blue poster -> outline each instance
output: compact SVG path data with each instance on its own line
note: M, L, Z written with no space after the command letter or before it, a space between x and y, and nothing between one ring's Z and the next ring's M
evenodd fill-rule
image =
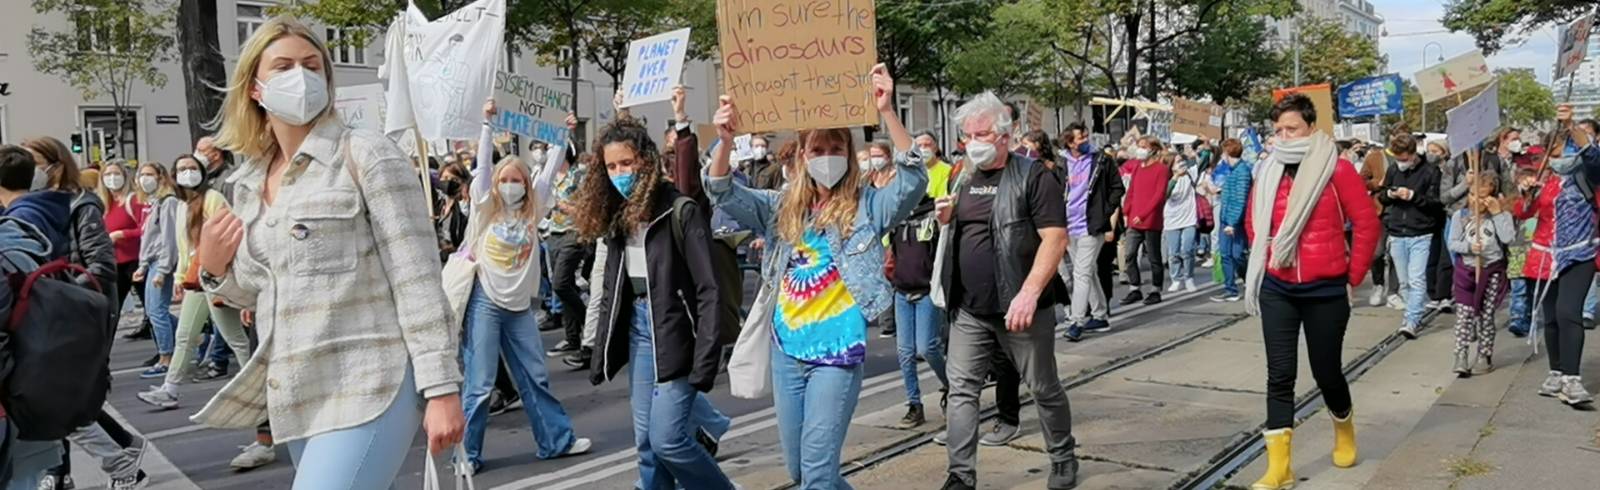
M1264 148L1257 132L1253 127L1246 128L1240 139L1244 147L1244 160L1255 161L1264 150Z
M1340 86L1337 92L1338 115L1344 118L1361 117L1388 114L1397 114L1403 112L1402 83L1399 74L1389 74L1365 78Z

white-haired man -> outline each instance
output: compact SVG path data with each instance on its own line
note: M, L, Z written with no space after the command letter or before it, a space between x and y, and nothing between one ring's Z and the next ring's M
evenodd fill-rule
M978 396L990 368L991 351L1004 350L1034 394L1051 466L1047 487L1053 490L1074 488L1078 469L1068 399L1057 374L1053 348L1054 306L1067 292L1055 271L1068 244L1062 181L1043 165L1010 151L1012 119L1004 103L991 93L984 93L956 110L955 119L966 139L966 167L950 195L936 202L940 222L946 225L941 235L937 296L951 313L948 371L950 385L948 420L949 474L943 489L975 489L978 434Z

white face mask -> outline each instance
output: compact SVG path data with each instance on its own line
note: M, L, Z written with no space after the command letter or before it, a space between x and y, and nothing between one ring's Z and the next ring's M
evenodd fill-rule
M272 115L291 125L300 126L308 124L326 108L329 102L326 78L322 74L298 65L294 68L277 74L264 81L256 80L262 93L259 104Z
M192 154L192 157L203 167L209 168L212 164L206 154L202 152L197 151Z
M46 168L36 166L35 171L30 184L29 192L43 190L48 186L49 176Z
M202 179L201 172L197 170L182 170L177 173L176 182L181 186L187 188L193 188L199 186Z
M1509 152L1515 154L1521 154L1524 150L1524 143L1520 140L1513 140L1508 143L1507 148Z
M873 157L868 160L868 169L871 171L876 171L881 170L887 166L888 160L882 157Z
M807 171L811 178L819 184L828 188L832 188L844 177L848 170L849 160L843 156L820 156L807 159Z
M1150 156L1150 151L1145 148L1137 148L1133 150L1131 155L1133 159L1140 160L1147 160Z
M102 177L102 182L107 189L114 191L121 191L126 182L124 176L120 174L107 174Z
M526 191L526 185L521 183L507 182L498 184L498 190L504 204L509 207L513 207L519 205L525 197Z
M968 160L977 167L983 169L989 169L996 159L998 151L995 145L974 140L968 143L966 147L966 155Z
M159 183L157 177L145 175L138 178L138 182L142 191L145 193L153 193L157 190Z
M752 147L751 152L752 159L756 160L760 160L766 157L768 153L766 152L768 151L766 147Z
M540 164L545 163L546 159L546 150L539 149L530 151L529 158L531 163Z

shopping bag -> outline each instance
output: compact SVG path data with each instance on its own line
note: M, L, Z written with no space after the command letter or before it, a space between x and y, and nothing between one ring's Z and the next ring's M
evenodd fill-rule
M444 490L441 481L441 476L431 451L425 449L426 463L423 480L423 490ZM475 490L475 485L472 477L465 472L452 471L452 477L456 490ZM457 464L465 465L470 464L463 445L456 445L454 458Z
M771 285L762 285L735 343L728 367L730 390L735 397L747 399L757 399L767 397L771 392L771 353L773 338L773 316L776 305L776 293Z
M442 284L448 301L452 309L452 318L456 326L464 325L465 310L475 283L476 278L477 264L470 253L470 249L464 249L452 255L448 259L442 270Z

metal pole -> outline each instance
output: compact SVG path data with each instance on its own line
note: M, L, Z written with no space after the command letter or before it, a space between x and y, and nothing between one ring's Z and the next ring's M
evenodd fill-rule
M1291 41L1293 45L1294 61L1294 83L1296 87L1302 86L1302 78L1300 58L1300 28L1298 18L1296 18L1291 25Z
M1437 42L1430 42L1424 46L1422 53L1422 61L1423 69L1428 69L1427 56L1427 49L1431 46L1437 46L1440 51L1440 60L1442 63L1442 46ZM1421 128L1419 128L1422 133L1427 133L1427 117L1426 106L1427 102L1425 100L1420 102L1421 122Z

